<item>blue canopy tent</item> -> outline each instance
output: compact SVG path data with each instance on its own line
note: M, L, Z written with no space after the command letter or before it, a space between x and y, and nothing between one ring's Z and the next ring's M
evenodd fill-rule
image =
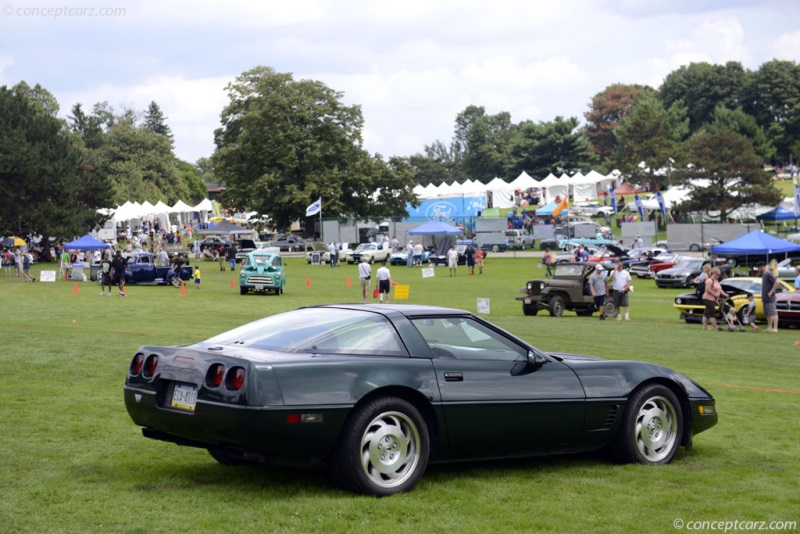
M732 263L742 263L749 264L750 260L765 261L773 257L795 257L800 256L800 245L775 237L760 230L755 230L738 238L712 247L710 253L727 258Z
M452 225L439 221L434 220L420 225L406 232L410 235L439 235L456 236L463 233L461 229Z
M554 210L558 207L558 203L552 202L536 209L536 216L552 216ZM569 215L569 211L570 210L566 209L559 212L565 215Z
M88 234L74 241L68 243L63 246L67 250L101 250L110 248L111 245L93 238Z
M777 206L777 207L767 212L757 216L756 219L759 221L779 221L794 220L798 218L793 211L787 209L781 206Z

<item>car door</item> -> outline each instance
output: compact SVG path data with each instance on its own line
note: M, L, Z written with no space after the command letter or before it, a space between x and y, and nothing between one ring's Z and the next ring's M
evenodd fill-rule
M433 363L441 396L450 450L453 454L496 456L525 453L564 446L578 439L583 424L585 408L585 395L580 382L572 370L562 363L540 355L545 362L537 367L529 363L529 349L511 337L472 317L421 318L413 321L435 355Z
M136 283L151 282L155 280L155 267L152 261L152 257L148 255L142 254L140 255L135 255L128 263L128 267L130 271L132 280Z

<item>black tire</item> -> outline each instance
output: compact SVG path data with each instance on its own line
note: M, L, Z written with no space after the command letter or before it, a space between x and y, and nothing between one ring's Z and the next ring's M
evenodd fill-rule
M375 260L375 259L376 258L372 257L370 258L368 263L370 264L374 264Z
M700 250L700 246L697 244L691 244L689 248L690 251L693 252L699 252Z
M618 312L618 311L616 307L613 302L606 302L604 305L604 315L609 318L617 317L616 316Z
M538 312L538 307L533 305L529 305L523 304L523 314L526 316L536 316Z
M668 387L658 384L648 384L634 391L629 399L623 415L618 433L613 442L613 449L617 460L626 463L637 463L649 465L660 465L668 463L673 459L681 443L683 432L683 416L681 404L675 394Z
M235 456L220 448L207 448L209 454L220 464L228 466L238 466L253 465L255 462L243 458L239 456Z
M240 287L240 294L243 295L247 295L248 293L248 288L246 287Z
M284 293L284 289L282 285L278 290L277 293L278 295L282 295Z
M561 317L563 315L564 307L564 302L563 298L559 295L553 295L548 302L548 310L551 316L557 317Z
M494 253L498 253L499 251L500 250L498 245L494 245L491 247L491 251Z
M333 482L344 489L365 495L385 496L412 490L420 480L427 466L430 451L429 430L423 417L411 403L399 398L385 397L372 400L355 410L344 425L337 447L328 465L330 475Z

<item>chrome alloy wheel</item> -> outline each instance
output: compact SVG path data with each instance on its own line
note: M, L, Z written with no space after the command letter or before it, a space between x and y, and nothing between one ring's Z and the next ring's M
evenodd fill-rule
M644 402L636 417L634 434L636 446L643 458L650 462L659 462L670 454L678 437L677 433L678 423L675 408L669 400L660 396L654 396Z
M366 475L374 485L384 488L392 488L402 484L414 474L420 459L420 436L419 431L413 421L403 413L393 411L379 414L367 426L361 440L361 465Z

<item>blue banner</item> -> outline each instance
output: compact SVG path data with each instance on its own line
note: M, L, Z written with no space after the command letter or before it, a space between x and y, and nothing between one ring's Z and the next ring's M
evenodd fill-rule
M796 185L795 184L794 190L795 188L794 201L794 213L796 217L800 218L800 186Z
M640 220L644 222L644 214L642 202L637 193L634 197L634 200L635 206L640 216Z
M609 186L608 189L609 194L611 201L611 205L613 209L615 214L617 214L618 213L617 202L616 196L614 191L613 186Z
M659 209L663 217L664 221L666 221L666 213L665 204L663 196L660 191L655 192L655 197L658 203Z
M476 197L462 197L430 199L423 201L417 208L413 208L410 204L407 205L408 219L413 220L421 220L419 219L446 221L452 221L461 218L477 217L478 213L486 208L486 200L485 196L480 196Z

